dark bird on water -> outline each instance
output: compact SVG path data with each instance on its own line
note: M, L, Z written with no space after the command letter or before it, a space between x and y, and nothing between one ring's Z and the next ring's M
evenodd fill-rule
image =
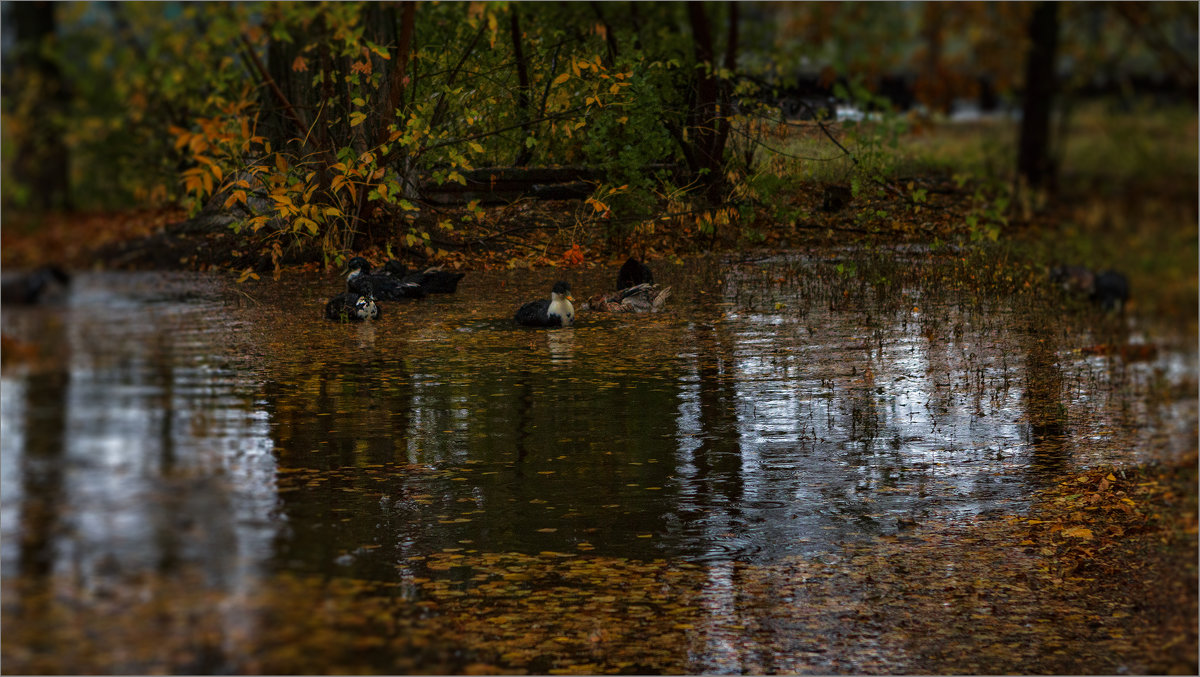
M599 294L589 297L581 307L586 310L609 312L659 312L671 294L671 288L655 286L653 275L649 267L630 256L622 266L617 275L617 291Z
M445 271L441 266L430 267L422 271L409 271L400 261L390 260L384 265L384 273L403 282L416 284L427 293L455 293L459 282L464 277L466 273Z
M581 309L608 312L614 312L651 313L660 311L671 294L671 287L662 287L648 283L644 283L632 287L613 292L594 295L582 304Z
M570 285L564 281L559 281L553 286L550 298L526 303L515 314L514 321L522 325L538 327L561 327L570 326L574 319L574 308L572 304L573 299L570 293Z
M1057 284L1068 294L1079 296L1085 296L1092 302L1111 312L1121 312L1129 298L1129 284L1127 278L1121 273L1111 270L1096 273L1082 266L1060 266L1051 269L1050 275L1051 281Z
M357 256L350 259L347 265L347 291L355 294L364 295L368 284L375 299L387 301L395 301L411 298L423 298L427 292L418 284L399 280L387 274L371 274L369 262L361 256Z
M619 270L617 280L617 290L623 290L637 285L649 283L652 284L654 280L652 272L644 263L640 262L633 257L629 257Z
M1109 270L1099 273L1095 277L1091 294L1089 298L1106 310L1112 312L1122 312L1125 304L1129 297L1129 285L1125 276L1118 272Z
M364 288L365 293L361 294L349 291L334 296L325 306L325 316L329 319L341 322L359 322L369 319L379 319L381 312L373 296L369 283Z
M0 303L19 305L37 304L65 291L70 282L70 276L58 266L48 265L34 270L28 273L11 277L0 283Z

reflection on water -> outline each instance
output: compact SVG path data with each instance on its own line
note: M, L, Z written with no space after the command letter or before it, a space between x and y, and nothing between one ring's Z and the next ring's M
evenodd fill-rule
M967 293L865 270L855 277L813 260L776 260L655 273L677 290L667 313L646 317L582 314L574 328L546 331L511 326L511 309L546 286L538 276L471 273L455 295L390 305L381 322L347 327L319 320L323 294L336 291L336 281L303 279L235 285L221 278L187 275L81 274L63 307L4 310L4 335L39 346L39 358L7 367L0 382L0 522L4 577L66 575L91 589L146 572L201 571L208 585L234 594L273 571L308 572L398 581L414 578L413 559L434 552L554 552L711 563L710 604L729 598L731 562L769 562L785 555L822 556L848 541L895 532L912 521L957 519L992 510L1018 512L1045 477L1075 466L1139 461L1182 453L1195 435L1195 399L1160 394L1194 386L1195 354L1186 337L1154 336L1165 348L1154 361L1127 364L1117 357L1082 357L1071 350L1107 339L1085 323L1060 325L1008 301L980 300ZM580 290L603 288L612 271L595 271L571 281ZM712 636L709 654L719 657L730 637Z
M42 357L28 369L6 370L0 412L3 468L4 574L68 574L86 586L101 586L105 578L196 565L224 586L234 590L269 553L275 497L275 465L265 412L255 398L256 380L224 352L244 326L219 318L226 308L213 281L191 276L81 276L67 306L5 312L5 332L41 345Z

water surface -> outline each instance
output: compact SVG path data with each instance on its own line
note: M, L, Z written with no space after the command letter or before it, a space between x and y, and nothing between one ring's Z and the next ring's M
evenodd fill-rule
M240 284L220 275L80 273L62 305L4 309L4 335L36 349L36 357L7 360L0 384L0 522L4 579L63 581L100 595L146 576L196 575L206 589L246 595L277 574L306 574L400 585L404 595L419 600L422 581L448 576L469 580L469 557L570 556L625 562L663 561L710 568L709 586L729 586L728 567L837 557L843 546L901 532L921 522L966 522L979 515L1022 512L1035 490L1072 468L1176 458L1195 446L1195 340L1137 318L1112 318L1038 292L988 296L970 288L918 253L897 252L881 260L854 263L843 253L694 261L656 267L658 280L675 288L667 312L650 317L580 312L574 328L546 331L515 327L509 318L520 303L545 295L558 275L570 280L579 299L609 287L616 270L469 273L456 294L385 306L381 321L343 326L322 319L323 300L339 290L337 278L298 276ZM1135 361L1095 346L1153 344L1153 355ZM430 569L428 557L449 552L468 557L462 569ZM246 667L228 657L190 666L207 671ZM715 659L694 664L707 671L725 671Z

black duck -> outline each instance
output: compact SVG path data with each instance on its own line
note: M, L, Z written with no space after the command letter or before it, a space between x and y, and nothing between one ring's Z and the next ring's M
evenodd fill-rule
M570 285L564 281L559 281L553 286L550 299L544 299L527 303L520 307L514 317L514 321L525 326L548 327L570 326L574 319L573 299L570 293Z
M654 280L652 272L644 263L640 262L633 257L629 257L619 270L617 280L617 284L616 289L621 290L647 283L653 284Z
M395 301L412 298L423 298L427 292L419 285L414 283L401 281L387 274L371 274L369 262L361 256L357 256L350 259L347 265L347 292L363 295L368 284L375 299L387 301Z
M418 284L427 294L440 293L455 293L459 282L464 277L466 273L445 271L441 266L430 267L422 271L409 271L400 261L390 260L384 266L384 273L403 282Z
M0 283L0 303L16 305L31 305L52 299L62 294L70 283L70 276L58 266L48 265L34 270L26 274L11 277Z

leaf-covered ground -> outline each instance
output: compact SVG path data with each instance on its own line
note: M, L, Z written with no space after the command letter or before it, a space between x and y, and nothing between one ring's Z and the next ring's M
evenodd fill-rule
M236 594L217 593L207 582L183 575L141 579L108 589L82 589L72 580L5 581L3 643L4 673L460 673L637 674L694 672L747 673L1197 673L1196 460L1194 455L1175 465L1132 470L1101 468L1073 476L1042 492L1030 514L985 516L970 524L915 523L898 535L817 560L789 559L767 565L686 563L605 558L582 553L486 553L465 546L401 564L401 583L280 576Z

